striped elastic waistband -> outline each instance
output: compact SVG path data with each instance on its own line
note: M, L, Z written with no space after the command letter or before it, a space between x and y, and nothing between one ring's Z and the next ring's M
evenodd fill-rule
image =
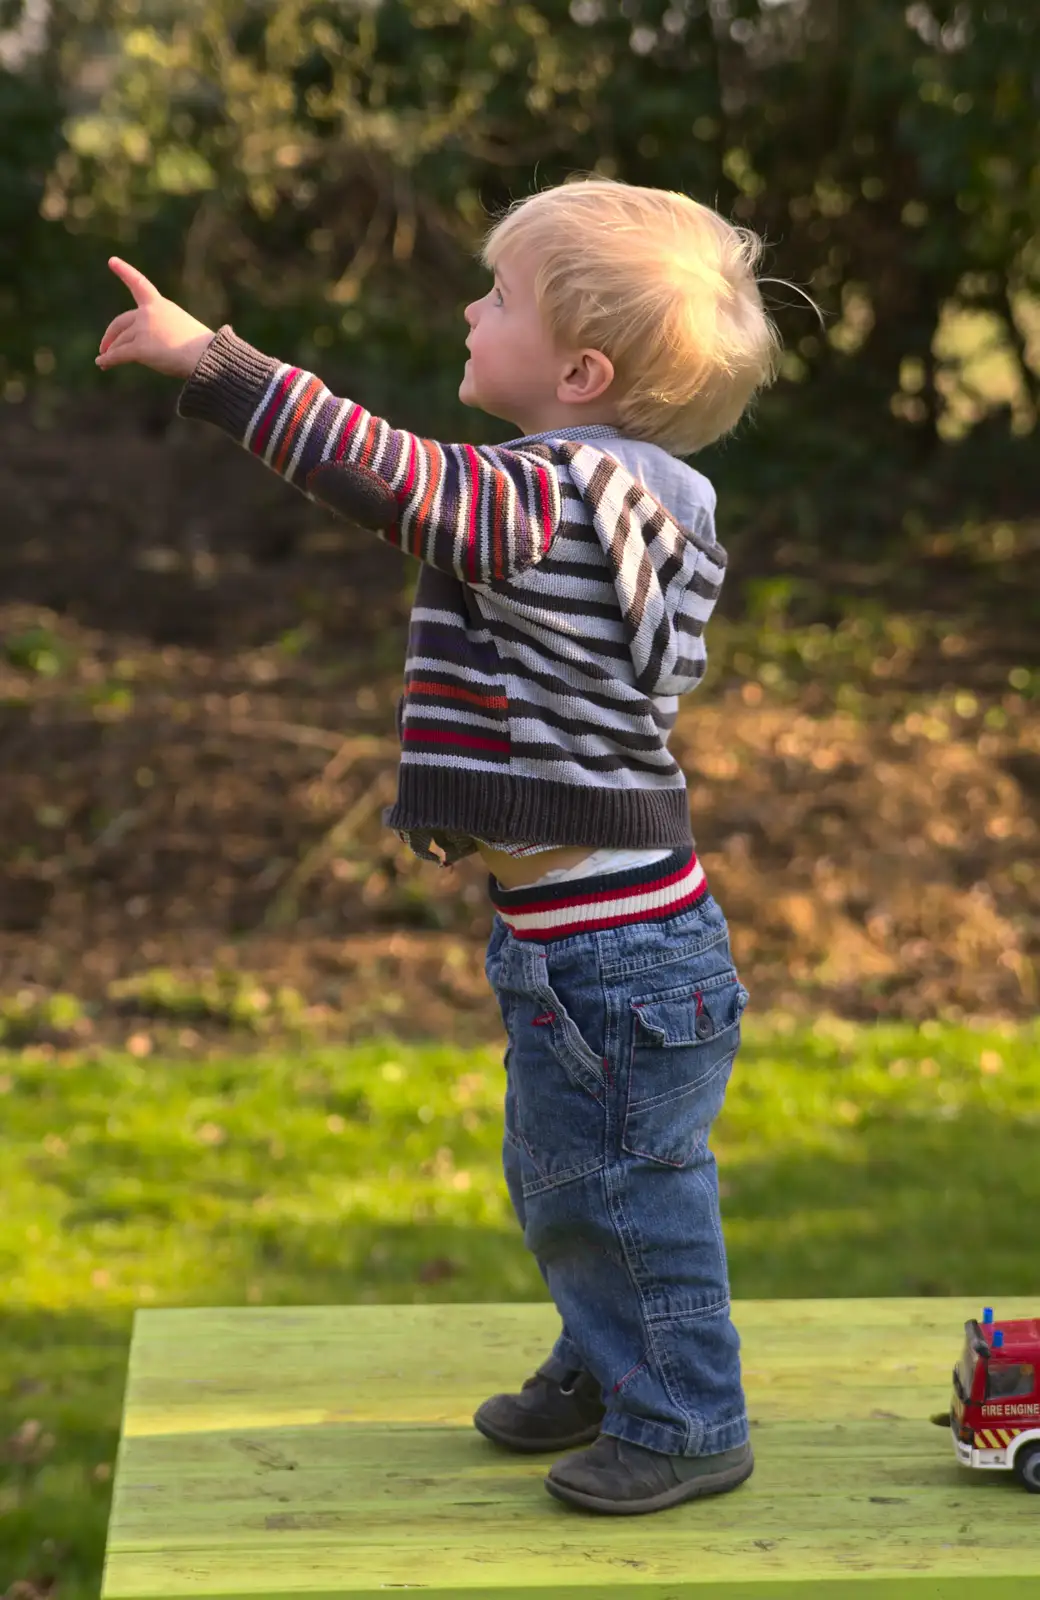
M535 885L513 890L502 889L493 876L489 879L489 895L497 912L516 937L543 941L635 923L662 920L689 909L708 893L705 875L696 855L686 846L660 862L632 870L541 886Z

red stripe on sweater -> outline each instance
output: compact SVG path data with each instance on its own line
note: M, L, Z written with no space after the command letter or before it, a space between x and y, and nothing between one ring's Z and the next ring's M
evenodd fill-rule
M480 695L472 691L464 689L457 685L433 681L413 682L408 687L408 695L425 694L434 694L459 699L480 707L499 710L508 709L508 700L506 696L498 695Z
M363 410L363 406L359 403L354 405L345 423L335 450L334 460L340 461L348 448L358 420Z
M303 421L310 409L315 397L323 387L321 381L315 377L306 385L302 394L296 404L283 434L274 462L274 469L279 472L283 472L294 445Z
M479 578L479 563L477 557L477 522L481 483L476 451L471 445L465 445L465 450L470 466L470 499L469 524L467 536L466 571L471 581Z
M498 578L504 577L502 553L502 506L504 495L504 473L499 471L494 474L491 512L493 533L493 575Z
M456 745L466 748L490 750L509 754L510 746L509 741L482 736L462 734L444 730L421 730L404 727L404 742Z
M376 443L377 430L375 424L375 419L370 416L365 432L357 464L363 467L367 467L369 461L373 455Z
M551 510L549 487L548 469L543 468L538 471L538 484L540 492L542 525L541 532L541 544L543 552L548 549L552 539Z
M296 380L300 375L300 369L292 368L287 374L273 395L255 431L252 443L252 451L260 456L264 453L286 398Z
M416 452L417 441L414 435L409 435L409 445L408 466L404 483L398 491L399 498L410 494L414 486L416 477Z
M422 560L422 541L423 531L441 480L443 468L443 459L441 450L430 441L420 440L419 443L426 453L429 469L429 475L426 492L421 506L413 519L414 533L413 547L411 553Z

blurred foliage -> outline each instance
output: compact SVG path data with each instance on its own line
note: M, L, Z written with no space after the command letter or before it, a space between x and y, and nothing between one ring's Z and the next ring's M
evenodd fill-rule
M262 1032L274 1027L285 1029L302 1022L306 1003L291 986L280 986L273 994L248 973L217 969L204 981L191 981L165 968L155 968L110 985L110 995L122 1010L141 1017L166 1018L179 1022L216 1021L227 1027Z
M56 677L69 659L69 652L62 641L52 630L39 626L7 634L0 642L0 657L13 666L46 678Z
M0 996L0 1047L6 1050L19 1049L27 1045L45 1043L67 1046L74 1043L82 1035L85 1012L76 996L61 992L45 994L26 990L13 995Z
M759 518L757 542L813 541L821 514L799 498L808 462L848 498L846 540L860 528L892 527L891 482L950 475L948 442L970 436L970 461L946 487L980 505L998 488L1013 495L1039 403L1040 167L1036 139L1040 14L1033 0L684 0L347 0L86 0L52 6L48 26L30 38L39 0L8 0L0 50L0 386L17 399L31 383L95 383L91 359L101 328L123 303L104 272L106 253L117 248L208 321L232 320L244 336L343 379L403 423L444 432L482 427L456 405L462 305L482 281L473 254L488 217L512 198L587 170L689 192L763 233L772 246L769 272L807 288L824 309L823 329L797 293L769 286L787 346L783 381L762 406L758 433L742 460L746 516L775 494L783 516ZM727 477L725 445L704 464Z

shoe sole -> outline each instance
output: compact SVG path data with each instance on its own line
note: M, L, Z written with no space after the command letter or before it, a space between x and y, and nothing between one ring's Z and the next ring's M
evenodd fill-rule
M525 1438L509 1434L492 1426L477 1414L473 1419L474 1426L484 1437L516 1453L533 1454L567 1449L593 1443L599 1436L602 1426L598 1423L569 1436L539 1439Z
M737 1468L690 1480L660 1494L640 1500L613 1501L574 1489L549 1477L543 1481L549 1493L563 1502L596 1512L618 1515L634 1515L662 1510L689 1500L707 1497L736 1489L752 1475L754 1464L753 1460Z

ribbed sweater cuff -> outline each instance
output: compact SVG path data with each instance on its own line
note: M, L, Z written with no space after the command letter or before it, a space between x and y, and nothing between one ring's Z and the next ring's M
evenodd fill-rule
M223 325L203 354L180 394L177 409L180 416L213 424L239 442L243 441L250 422L262 400L280 364L239 338L228 325Z

